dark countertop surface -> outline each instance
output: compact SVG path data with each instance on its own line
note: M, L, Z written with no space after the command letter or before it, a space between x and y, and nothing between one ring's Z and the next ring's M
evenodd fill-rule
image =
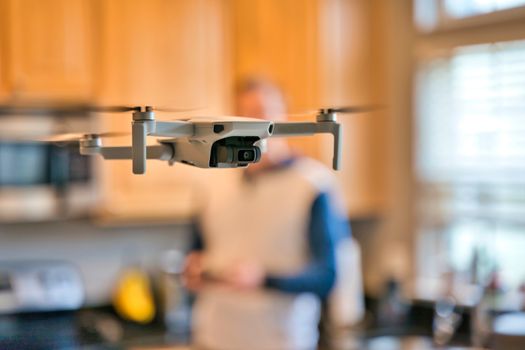
M0 349L4 350L27 349L164 349L189 349L189 336L188 332L174 333L168 332L162 324L157 321L147 325L140 325L123 321L115 315L111 308L81 310L73 312L60 312L34 313L0 316ZM323 346L321 350L341 349L350 350L415 350L438 349L433 345L429 336L404 334L390 335L369 332L368 334L358 333L353 334L347 333L339 336L332 346ZM467 349L458 347L454 348L444 348L439 349Z
M100 308L75 311L32 313L0 316L0 350L15 349L74 349L78 348L87 349L125 349L136 346L148 346L160 344L188 344L188 333L169 334L163 326L157 321L146 325L141 325L124 321L116 316L111 308Z

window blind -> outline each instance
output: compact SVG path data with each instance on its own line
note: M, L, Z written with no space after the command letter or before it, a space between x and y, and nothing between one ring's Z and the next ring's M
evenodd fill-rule
M421 233L429 230L444 234L449 264L460 271L468 270L474 251L483 252L483 270L479 272L482 279L497 265L506 283L515 287L525 281L525 266L522 262L522 253L525 248L525 41L515 41L456 48L447 54L425 60L418 68L415 96L416 109L416 173L420 186L418 205L420 213Z
M456 48L447 55L434 58L422 63L417 75L416 90L417 137L416 168L419 179L423 182L433 183L521 185L525 183L525 41L515 41Z
M444 0L444 8L449 16L459 18L488 13L508 9L525 5L525 0L465 0L461 1L455 0Z

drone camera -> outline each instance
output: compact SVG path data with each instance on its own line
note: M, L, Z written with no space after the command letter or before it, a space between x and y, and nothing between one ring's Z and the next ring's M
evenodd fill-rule
M212 162L209 164L213 167L231 167L246 166L250 163L255 163L259 161L261 156L261 152L258 146L242 147L243 148L232 146L218 146L215 150L215 152L212 151Z
M260 139L256 137L230 137L217 141L213 146L211 152L210 167L217 167L222 168L227 167L231 168L236 167L244 167L251 163L255 163L259 161L261 157L261 149L253 144Z
M257 158L257 152L258 150L255 146L254 149L241 149L237 151L238 153L237 159L241 162L254 162Z

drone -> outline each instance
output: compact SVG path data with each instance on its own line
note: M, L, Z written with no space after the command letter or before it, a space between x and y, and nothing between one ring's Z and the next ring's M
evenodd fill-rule
M334 170L339 170L341 161L342 127L337 121L337 113L360 113L369 111L372 107L323 108L318 110L315 121L293 122L280 122L244 117L194 117L168 121L156 119L155 111L163 111L149 106L138 106L134 107L120 106L96 107L90 106L83 109L90 112L131 112L131 146L103 146L102 138L110 136L119 136L114 133L103 133L99 134L89 133L77 135L66 134L35 141L64 142L78 141L80 154L91 156L98 155L107 160L131 160L133 174L145 174L148 160L153 159L165 161L171 165L177 162L201 168L231 168L244 167L260 161L263 151L263 144L268 138L277 137L307 136L317 134L331 134L333 138L333 157L332 166ZM157 137L157 145L147 145L148 137ZM9 114L9 108L0 107L0 114ZM64 109L58 111L58 115L66 115L68 111ZM32 114L27 109L25 114Z

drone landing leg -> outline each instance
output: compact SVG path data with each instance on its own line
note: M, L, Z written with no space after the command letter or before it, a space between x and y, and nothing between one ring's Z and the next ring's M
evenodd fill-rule
M147 127L147 123L141 121L137 122L133 122L132 129L132 158L133 174L144 174L146 169L146 159L147 155L146 149Z
M274 123L274 131L272 137L279 136L287 137L290 136L307 136L320 133L330 133L333 137L333 162L332 166L334 170L339 170L341 161L341 153L340 151L342 142L341 125L335 122L329 121L316 122L318 123L308 122Z

